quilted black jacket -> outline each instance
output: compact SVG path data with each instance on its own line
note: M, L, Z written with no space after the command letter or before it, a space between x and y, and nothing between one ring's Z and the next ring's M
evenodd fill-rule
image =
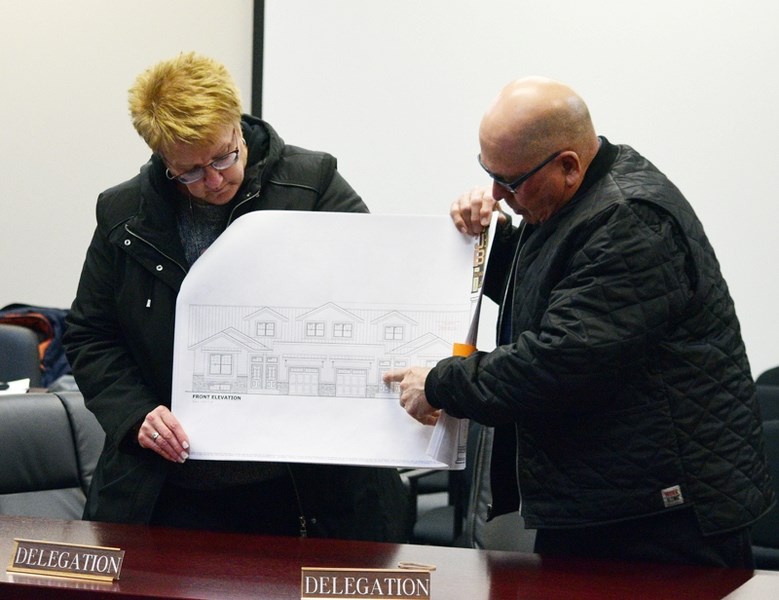
M97 227L86 256L77 295L69 314L64 342L75 377L89 407L106 432L106 444L96 469L88 495L84 518L105 521L148 523L171 464L134 443L134 427L159 404L170 406L176 297L188 268L178 233L170 188L161 161L154 156L136 177L102 193L97 204ZM396 470L342 466L293 464L289 468L300 497L289 500L298 504L311 536L403 541L406 496ZM313 210L349 212L368 212L364 203L337 171L335 157L287 145L268 124L247 115L241 124L250 152L243 185L236 195L230 221L255 210ZM258 256L258 260L273 258L273 248L267 248L267 257Z
M753 383L732 300L713 251L697 217L678 189L659 170L628 146L614 146L601 139L601 148L575 198L547 222L522 229L502 228L490 256L485 292L511 311L502 313L504 341L492 352L444 360L431 371L425 387L429 402L453 415L496 426L492 473L494 515L520 508L528 527L571 527L633 518L692 505L704 534L735 529L756 520L773 502L762 442L761 427ZM505 290L514 290L511 301L504 300Z

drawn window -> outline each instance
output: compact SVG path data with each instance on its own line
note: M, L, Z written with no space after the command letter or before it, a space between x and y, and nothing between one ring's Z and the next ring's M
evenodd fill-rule
M306 337L324 337L325 333L325 322L306 322Z
M403 340L403 327L399 326L387 325L384 329L384 340Z
M271 337L275 336L275 322L258 322L257 324L256 335L259 337Z
M214 353L210 355L209 368L209 374L213 374L228 375L232 374L232 365L233 363L231 354L220 354Z
M333 337L346 338L351 338L353 330L352 327L352 323L334 323L333 328Z

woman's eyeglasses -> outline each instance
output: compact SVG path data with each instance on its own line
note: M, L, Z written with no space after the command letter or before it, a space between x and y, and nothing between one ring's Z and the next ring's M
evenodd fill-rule
M197 167L178 175L173 175L168 167L165 172L166 177L171 180L176 180L183 184L188 185L195 183L204 177L206 167L210 167L217 171L223 171L233 166L238 160L240 153L240 144L236 149L226 154L215 159L206 165ZM235 140L235 131L233 138Z

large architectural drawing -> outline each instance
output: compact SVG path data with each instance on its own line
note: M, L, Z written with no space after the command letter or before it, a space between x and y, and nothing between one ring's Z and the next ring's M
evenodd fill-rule
M239 217L191 267L177 298L172 397L172 408L190 441L190 460L239 460L448 468L462 468L462 426L442 417L435 428L422 425L407 414L399 402L400 390L384 385L383 373L412 366L430 366L453 353L453 343L466 341L483 276L487 247L456 231L448 217L271 211L260 211Z

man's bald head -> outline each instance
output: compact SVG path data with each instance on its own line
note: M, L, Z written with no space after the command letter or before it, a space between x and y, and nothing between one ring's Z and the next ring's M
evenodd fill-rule
M597 139L587 106L581 98L568 86L550 79L538 77L528 77L511 82L503 89L484 115L480 128L480 137L483 152L492 155L491 148L524 160L539 160L552 152L560 150L574 150L588 163L597 151Z
M481 153L480 163L493 179L493 197L498 200L505 200L511 209L531 223L544 222L557 212L576 194L590 165L598 152L599 144L587 107L583 100L566 85L546 78L532 77L514 81L503 89L483 117L479 132Z

